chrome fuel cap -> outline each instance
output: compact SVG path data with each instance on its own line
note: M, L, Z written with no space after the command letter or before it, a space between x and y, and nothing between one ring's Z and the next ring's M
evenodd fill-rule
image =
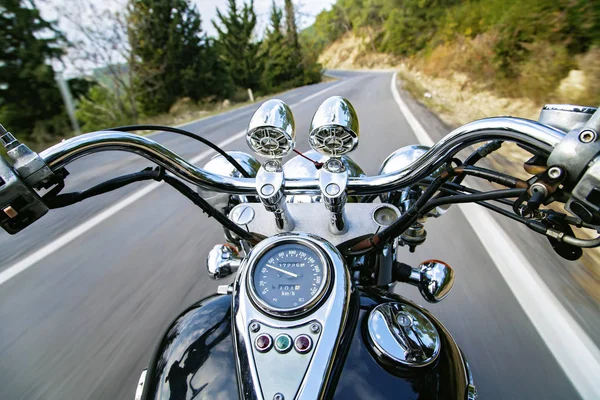
M387 364L398 364L411 367L421 367L431 364L439 356L441 345L439 333L431 321L424 314L414 307L403 303L392 302L379 305L372 310L368 319L368 329L369 343L380 360Z

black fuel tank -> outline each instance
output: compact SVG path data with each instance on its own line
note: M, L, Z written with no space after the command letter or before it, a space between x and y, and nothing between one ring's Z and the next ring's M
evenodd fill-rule
M459 349L445 328L425 310L402 297L375 290L367 290L354 297L350 330L345 334L349 351L346 357L337 368L337 386L331 389L329 398L342 399L466 399L468 381L467 372ZM147 373L142 399L238 399L238 394L231 328L231 296L213 296L196 303L177 318L167 331L155 352ZM397 368L380 365L365 338L366 318L374 307L381 303L391 301L405 303L417 307L430 318L438 330L442 341L440 355L434 364L421 368Z

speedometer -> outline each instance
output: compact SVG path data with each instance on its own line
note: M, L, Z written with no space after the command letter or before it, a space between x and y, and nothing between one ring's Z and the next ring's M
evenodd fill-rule
M298 312L307 311L319 302L326 290L326 284L328 280L328 264L321 251L311 244L297 242L283 242L265 252L257 261L250 272L250 287L252 296L259 306L265 310L281 315L293 315Z

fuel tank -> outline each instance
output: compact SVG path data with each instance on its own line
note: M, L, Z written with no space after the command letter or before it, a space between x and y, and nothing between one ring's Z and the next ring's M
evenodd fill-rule
M406 299L380 290L357 291L353 296L351 315L352 320L342 342L348 353L334 369L335 379L327 397L335 399L468 399L469 373L467 365L458 347L446 329L426 310ZM231 327L231 295L221 295L207 298L193 305L179 316L166 331L154 354L147 372L141 399L239 399ZM367 322L370 313L378 304L395 302L415 307L429 318L440 334L441 348L439 356L434 363L425 367L412 368L382 363L368 343ZM283 364L282 373L286 372Z

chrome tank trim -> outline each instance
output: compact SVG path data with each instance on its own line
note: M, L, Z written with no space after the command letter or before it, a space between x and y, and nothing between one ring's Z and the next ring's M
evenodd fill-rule
M429 175L440 165L459 151L475 143L492 140L506 140L532 147L549 154L565 135L562 131L530 120L506 117L495 117L472 122L461 127L448 134L419 159L405 168L397 172L380 176L350 178L348 184L349 195L358 193L362 195L379 194L395 190L415 182ZM64 141L40 153L41 158L54 171L83 156L101 151L118 150L136 153L164 167L170 172L191 183L205 188L233 194L248 194L252 195L256 194L255 180L250 178L233 178L210 173L191 164L180 156L149 138L129 133L106 131L100 131L78 136ZM312 194L320 192L318 179L288 179L285 184L285 193L290 194Z
M277 376L259 376L255 360L258 354L254 352L251 333L256 323L280 330L296 329L318 323L321 327L318 333L318 338L314 343L314 350L299 388L292 394L285 394L287 399L323 399L337 353L343 332L348 320L350 296L350 278L343 258L334 246L320 238L309 234L293 233L285 233L263 240L253 249L249 257L245 260L235 281L232 299L234 326L234 345L240 397L248 399L271 399L276 393L263 394L262 387L275 387L266 383L271 379L277 379ZM264 249L290 240L302 240L320 248L330 257L332 271L330 292L319 306L303 316L290 320L271 317L254 307L247 289L247 282L252 260L256 259L253 253L262 253ZM294 367L286 364L289 372Z

